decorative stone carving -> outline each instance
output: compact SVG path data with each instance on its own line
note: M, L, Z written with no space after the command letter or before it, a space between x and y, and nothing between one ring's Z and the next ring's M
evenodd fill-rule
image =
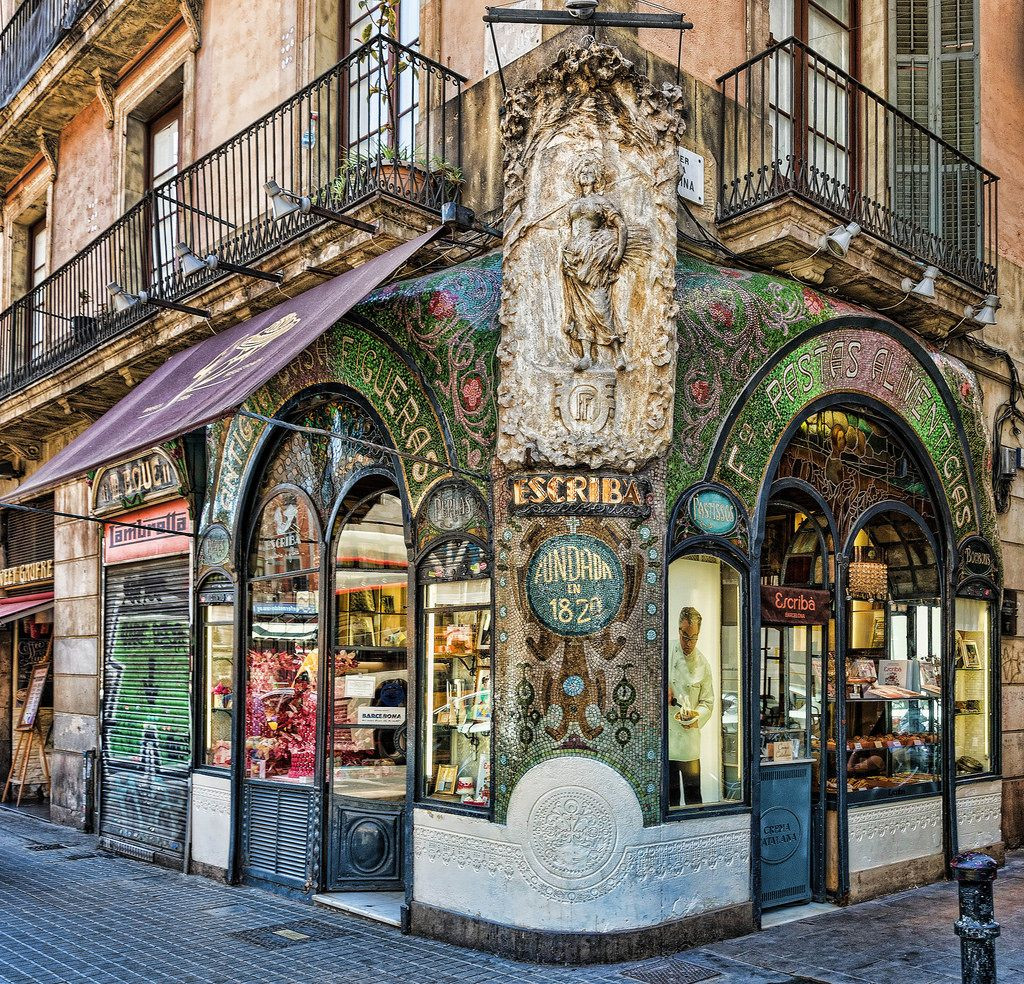
M670 437L676 340L674 290L677 144L684 127L681 90L671 85L659 91L614 47L594 43L562 50L554 64L528 85L509 94L503 123L505 183L501 366L498 457L509 466L529 464L615 466L631 472L666 450Z
M414 816L415 899L445 909L525 928L548 928L555 923L567 931L609 931L653 924L749 899L750 823L748 815L691 820L644 828L636 796L623 777L602 763L560 756L532 768L516 788L506 826L417 808Z
M1001 822L1002 818L1002 784L998 779L992 782L957 788L957 812L958 846L961 851L984 848L1002 842Z
M180 0L179 4L182 18L192 35L191 51L195 52L199 50L202 40L201 26L202 6L202 0Z
M50 173L51 184L56 181L58 173L59 134L51 132L40 127L36 130L40 151L48 166Z
M889 864L930 857L941 852L943 827L941 797L934 797L913 802L866 806L850 811L849 828L850 871L858 871Z
M103 108L106 120L106 127L111 130L114 126L114 114L115 80L97 66L92 73L95 83L98 98Z

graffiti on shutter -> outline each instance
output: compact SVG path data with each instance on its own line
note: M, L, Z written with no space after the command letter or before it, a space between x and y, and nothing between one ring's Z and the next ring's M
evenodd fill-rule
M179 857L183 855L190 749L189 678L190 667L189 578L187 559L177 558L107 570L105 594L105 650L104 659L101 836L111 842L124 841L149 848L156 853Z

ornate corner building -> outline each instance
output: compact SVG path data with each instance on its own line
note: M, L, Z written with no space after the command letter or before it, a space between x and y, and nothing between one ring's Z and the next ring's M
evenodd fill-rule
M527 958L574 962L666 951L758 928L763 912L816 900L846 904L945 877L957 851L1020 845L1024 777L1016 590L1021 578L1018 379L1022 265L1014 184L997 207L998 170L1012 170L1017 140L982 81L1008 75L996 42L1010 16L993 0L937 5L909 0L746 0L745 20L690 3L690 21L609 1L585 24L555 5L489 17L437 0L261 7L241 21L225 3L22 2L0 32L0 395L0 764L7 801L95 831L109 850L346 909L369 892L404 930Z

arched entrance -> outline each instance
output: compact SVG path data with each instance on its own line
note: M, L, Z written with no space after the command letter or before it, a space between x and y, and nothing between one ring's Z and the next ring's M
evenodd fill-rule
M249 537L244 569L247 603L241 632L244 754L241 766L240 860L243 877L308 892L327 889L400 890L404 885L404 832L407 796L410 643L407 618L409 589L408 513L393 465L387 435L367 406L351 394L319 390L294 399L278 416L306 430L269 432L247 480L250 508L243 513Z
M952 541L948 512L924 456L890 412L872 400L851 398L820 401L791 426L773 461L773 481L763 497L754 535L761 582L759 685L762 827L781 828L796 847L782 851L762 830L760 903L765 909L815 899L846 898L861 858L850 856L850 814L861 807L915 799L935 811L927 855L948 860L951 803L948 736L943 725L943 682L952 666L946 610L947 563Z

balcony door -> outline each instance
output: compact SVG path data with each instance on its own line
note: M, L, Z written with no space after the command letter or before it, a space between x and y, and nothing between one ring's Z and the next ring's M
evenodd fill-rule
M177 174L180 167L180 138L181 104L176 103L151 121L147 128L147 187L152 190L160 189ZM150 238L152 284L158 287L164 284L174 272L174 248L178 241L178 211L175 187L172 183L169 189L165 189L154 196Z
M860 0L770 0L770 24L772 39L780 41L793 36L803 45L792 49L793 59L780 59L779 70L770 77L772 115L777 121L778 158L789 163L788 173L791 181L823 204L847 208L853 195L856 94L850 80L858 75L857 30Z

